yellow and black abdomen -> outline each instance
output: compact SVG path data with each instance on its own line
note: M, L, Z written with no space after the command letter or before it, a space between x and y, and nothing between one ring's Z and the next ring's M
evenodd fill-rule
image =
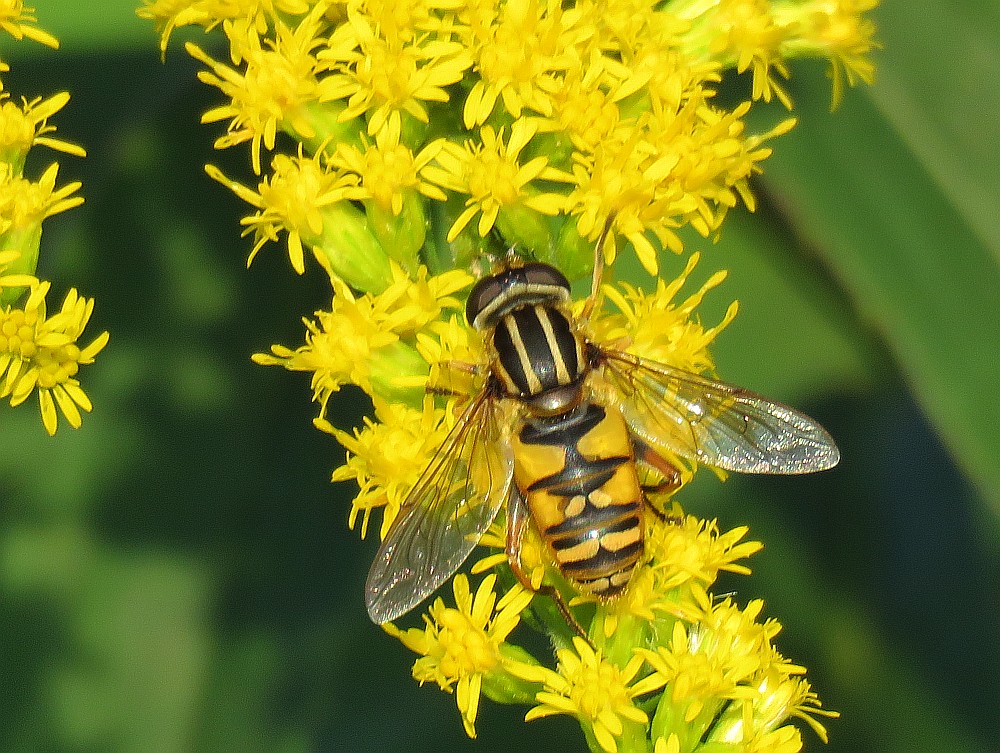
M624 588L643 552L642 492L636 473L634 453L625 422L619 413L591 403L585 403L575 409L554 417L528 420L514 439L515 482L525 499L533 519L562 572L580 591L611 598Z

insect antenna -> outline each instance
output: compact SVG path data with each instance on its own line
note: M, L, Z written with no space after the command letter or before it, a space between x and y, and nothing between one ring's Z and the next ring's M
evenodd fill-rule
M612 235L612 227L617 215L613 213L607 217L601 233L595 245L595 258L593 272L591 293L581 313L580 318L584 323L588 321L596 306L604 270L604 248L608 238Z

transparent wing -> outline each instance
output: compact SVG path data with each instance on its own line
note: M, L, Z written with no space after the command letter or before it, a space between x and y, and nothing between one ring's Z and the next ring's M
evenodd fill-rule
M840 454L832 438L820 425L802 413L746 390L618 351L604 351L604 378L620 393L622 413L633 432L653 448L662 448L697 462L736 472L776 474L799 474L829 469L839 462Z
M510 443L502 436L496 401L485 391L479 394L464 412L406 498L397 517L380 547L366 581L366 603L371 620L379 624L396 619L420 603L460 567L496 516L509 491L513 464Z

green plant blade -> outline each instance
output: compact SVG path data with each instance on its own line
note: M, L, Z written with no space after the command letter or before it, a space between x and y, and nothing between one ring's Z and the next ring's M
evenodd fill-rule
M1000 272L996 207L1000 194L994 147L1000 140L996 121L981 117L982 100L1000 101L1000 85L960 57L933 56L930 33L949 28L954 16L947 8L927 5L917 14L906 8L885 9L880 25L888 49L879 59L880 74L888 84L853 91L838 113L827 115L828 96L816 87L794 92L799 125L769 160L764 181L806 243L817 250L851 296L858 311L885 340L920 403L960 465L1000 515L1000 415L996 359L1000 349ZM993 62L987 68L1000 67L1000 47L975 43L990 32L969 25L969 48ZM975 86L976 98L948 97L949 112L943 113L938 94L946 87ZM810 72L799 72L799 81L811 80ZM931 59L921 59L914 49L923 49Z

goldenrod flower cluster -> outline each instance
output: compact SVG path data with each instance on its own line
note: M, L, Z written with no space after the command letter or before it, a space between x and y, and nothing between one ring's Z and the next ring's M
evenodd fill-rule
M510 639L533 595L517 584L497 597L497 573L482 578L473 595L469 579L461 573L453 581L454 606L448 606L444 597L437 598L424 616L424 628L401 629L389 623L383 627L420 656L412 670L418 682L433 682L454 695L467 733L473 737L481 694L501 703L528 705L526 721L561 713L577 719L592 751L631 752L731 751L793 753L803 746L798 728L788 723L791 718L803 719L825 741L826 731L816 717L836 715L823 709L804 676L805 669L784 659L772 643L781 626L776 621L759 619L764 604L758 599L741 608L730 598L713 597L708 590L720 571L750 572L740 561L760 549L759 542L745 541L745 527L722 533L715 524L684 515L675 505L673 522L654 521L648 529L647 556L624 595L613 602L574 605L574 615L585 620L589 640L552 631L557 647L554 663L540 660ZM537 603L532 617L545 621L559 619Z
M243 184L210 164L206 171L253 207L241 223L251 242L248 265L268 243L282 243L297 274L314 258L331 281L331 306L305 319L305 343L295 348L277 345L254 361L311 373L318 428L335 436L349 453L332 478L359 484L350 520L366 533L374 510L381 509L380 534L385 536L404 499L455 423L463 399L483 386L484 345L463 317L464 300L472 283L508 252L553 264L574 281L592 273L595 239L610 227L604 262L612 264L618 249L630 250L653 276L663 252L684 253L682 227L712 238L733 206L754 207L748 181L794 119L781 119L764 133L748 133L744 117L761 100L792 104L782 85L796 56L828 59L836 104L846 83L871 82L874 27L866 15L878 0L476 0L244 0L147 0L138 13L159 25L164 55L175 29L194 25L225 38L225 55L188 41L185 50L205 67L198 76L222 96L202 121L226 124L216 147L246 145L255 185ZM480 543L494 550L472 568L484 576L476 587L462 574L453 579L454 601L436 599L418 628L384 627L418 654L413 676L455 693L465 730L473 736L480 697L528 705L527 719L563 713L576 717L592 750L676 753L698 749L790 753L802 747L791 717L803 717L825 736L814 716L824 714L802 673L773 648L778 624L762 618L759 601L743 607L709 592L719 570L747 572L740 561L760 546L688 516L662 499L680 522L649 521L646 555L623 596L605 604L576 596L569 606L588 637L576 635L550 600L514 584L504 553L504 514ZM712 370L707 346L736 314L735 303L716 327L703 327L694 313L703 296L724 279L720 271L693 294L680 295L699 257L692 255L684 273L647 291L624 284L605 286L603 307L589 320L587 336L597 343L628 343L629 352L695 372ZM349 383L371 396L375 414L353 432L335 428L328 417L331 397ZM529 533L520 554L533 586L559 578L536 535ZM531 655L515 641L521 620L548 631L558 650L548 662ZM715 103L716 88L726 72L749 75L749 99L730 111Z
M70 100L67 93L16 103L0 82L0 398L17 407L37 391L43 427L51 435L56 432L59 412L74 429L81 425L81 410L90 412L92 405L76 376L81 365L90 364L109 339L106 331L84 347L77 343L93 312L94 300L80 297L75 289L68 291L60 311L50 314L45 303L51 284L35 277L43 219L81 204L78 181L57 187L58 163L54 162L34 181L23 173L28 152L36 144L77 156L85 156L84 149L51 136L55 129L48 121ZM0 11L0 28L16 40L29 39L56 49L58 40L33 25L35 18L20 2L6 4ZM0 74L10 68L0 61Z

